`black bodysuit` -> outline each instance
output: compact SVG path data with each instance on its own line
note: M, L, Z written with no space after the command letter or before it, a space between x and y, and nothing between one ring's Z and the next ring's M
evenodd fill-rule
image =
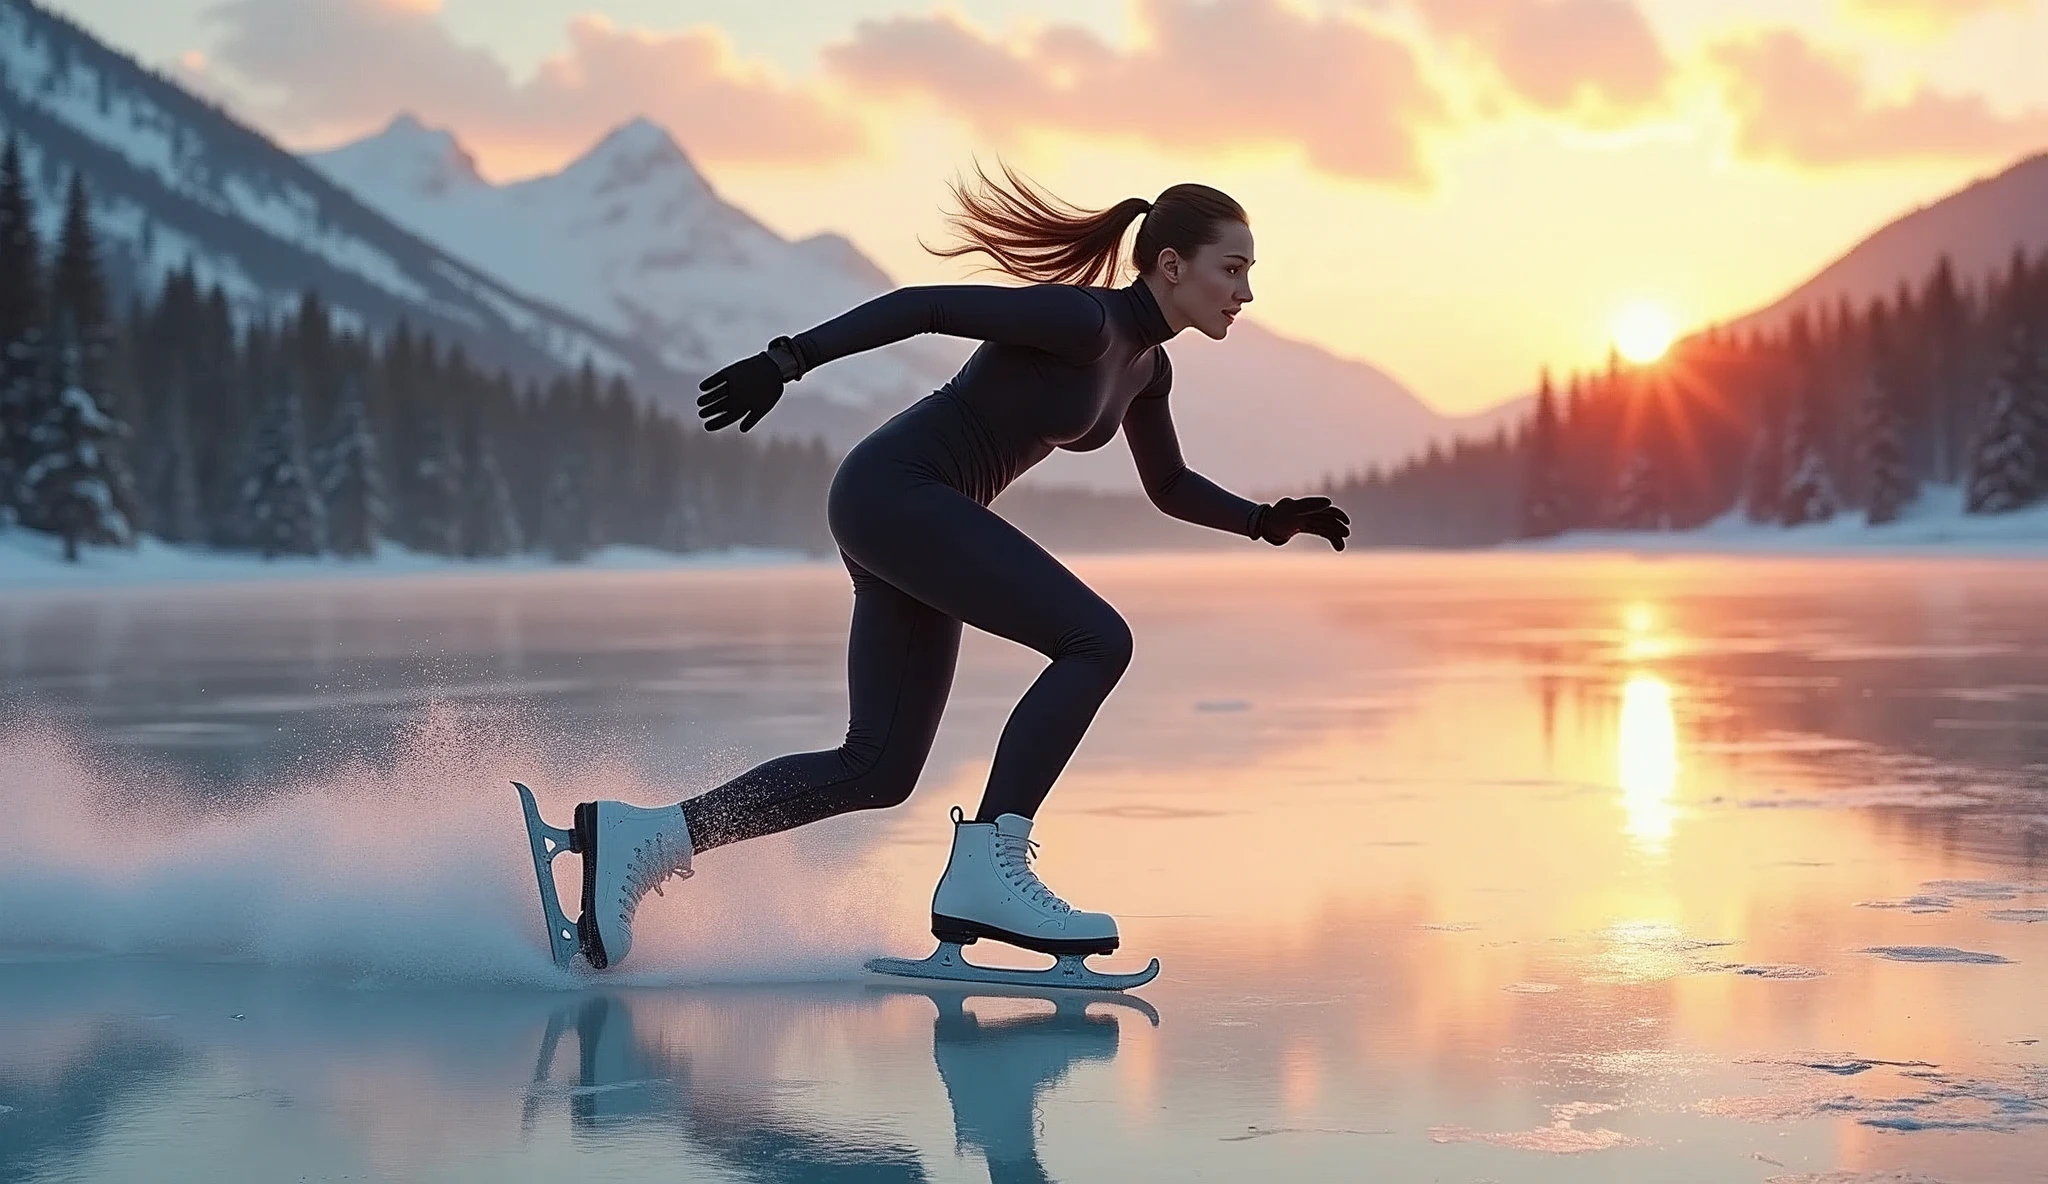
M987 507L1001 490L1057 447L1084 452L1101 447L1123 428L1147 494L1164 513L1197 524L1254 537L1259 505L1208 482L1183 463L1167 405L1172 370L1162 344L1172 332L1143 279L1119 289L1066 285L909 287L882 295L791 340L804 369L930 331L984 342L946 385L895 416L848 452L830 488L827 517L855 590L848 658L850 717L845 742L834 750L779 756L682 805L698 851L853 810L897 805L909 797L930 750L952 683L962 622L1037 650L1052 661L1019 702L1002 734L977 819L1034 814L1132 657L1132 636L1120 615L1052 556Z

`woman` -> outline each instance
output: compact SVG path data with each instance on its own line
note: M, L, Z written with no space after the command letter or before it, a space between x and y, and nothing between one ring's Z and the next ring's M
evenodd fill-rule
M1167 515L1278 545L1305 531L1341 550L1350 528L1345 513L1320 496L1257 504L1221 489L1183 464L1167 405L1172 370L1162 343L1188 327L1220 340L1250 298L1253 241L1244 210L1221 191L1191 183L1089 212L1044 196L1006 169L1007 189L982 176L980 193L954 186L964 243L934 253L950 257L979 251L1028 286L948 285L899 288L709 376L698 404L707 429L753 428L792 382L831 360L931 331L983 342L949 383L885 423L846 455L829 490L828 520L855 588L849 647L850 724L839 748L775 758L696 798L656 810L606 800L577 806L575 835L585 868L580 944L594 967L624 960L639 899L669 876L689 876L693 854L854 810L898 806L912 794L948 697L963 623L1036 649L1051 660L1005 725L981 803L972 821L954 809L954 853L934 895L933 931L943 942L992 938L1054 955L1111 952L1119 940L1112 916L1074 910L1041 882L1027 863L1033 816L1132 657L1132 634L1119 614L1058 561L987 507L1002 489L1056 448L1096 450L1123 428L1148 496ZM1137 222L1132 283L1110 288L1124 232Z

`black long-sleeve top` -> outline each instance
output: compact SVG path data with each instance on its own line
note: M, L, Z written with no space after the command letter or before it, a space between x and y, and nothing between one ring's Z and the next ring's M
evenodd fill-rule
M905 286L869 301L790 339L802 371L921 333L939 333L983 342L942 391L966 403L991 437L1008 481L1059 448L1083 452L1103 447L1122 426L1144 488L1159 510L1190 523L1255 536L1259 506L1191 471L1183 459L1168 407L1172 370L1163 344L1173 333L1149 288L1141 278L1120 289L1048 283L1017 287L986 285Z

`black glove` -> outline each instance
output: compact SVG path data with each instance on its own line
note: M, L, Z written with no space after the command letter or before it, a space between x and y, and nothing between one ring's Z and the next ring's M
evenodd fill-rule
M1303 498L1283 498L1265 508L1259 520L1256 536L1276 546L1284 544L1296 534L1306 532L1326 538L1336 551L1344 550L1344 540L1350 533L1348 515L1326 497L1314 496Z
M782 395L785 382L783 368L767 350L720 369L700 382L700 390L707 392L698 398L699 415L707 431L716 431L738 422L743 433L748 431L771 410Z

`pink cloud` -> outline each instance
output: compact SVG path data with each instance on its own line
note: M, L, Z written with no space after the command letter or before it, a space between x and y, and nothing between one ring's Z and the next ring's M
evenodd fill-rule
M2048 116L2037 112L2011 117L1993 110L1982 97L1945 95L1922 88L1896 100L1873 99L1865 91L1854 58L1819 50L1793 31L1777 30L1720 42L1708 49L1709 62L1721 77L1724 97L1737 121L1737 148L1752 158L1815 166L1835 166L1907 158L1971 158L2037 147L2048 135Z
M361 132L402 109L456 129L495 155L552 161L634 116L646 116L672 129L696 156L727 161L833 160L862 155L871 147L866 129L813 87L790 81L740 57L721 33L707 27L657 34L619 28L601 17L578 17L568 28L568 46L528 79L519 81L490 51L458 43L429 6L414 0L228 0L211 13L220 30L204 71L219 87L232 78L242 106L287 139L306 143Z
M1639 8L1629 0L1415 0L1415 7L1437 37L1481 60L1516 97L1540 110L1599 124L1619 123L1663 104L1674 68Z
M868 96L931 100L993 138L1010 139L1032 130L1123 137L1166 149L1195 151L1277 147L1297 149L1315 168L1340 177L1413 186L1429 179L1421 135L1445 118L1443 104L1404 43L1343 16L1311 16L1276 0L1137 0L1134 22L1142 34L1133 46L1114 46L1077 26L1055 25L1010 41L945 14L861 22L850 39L826 49L825 61L832 74Z

